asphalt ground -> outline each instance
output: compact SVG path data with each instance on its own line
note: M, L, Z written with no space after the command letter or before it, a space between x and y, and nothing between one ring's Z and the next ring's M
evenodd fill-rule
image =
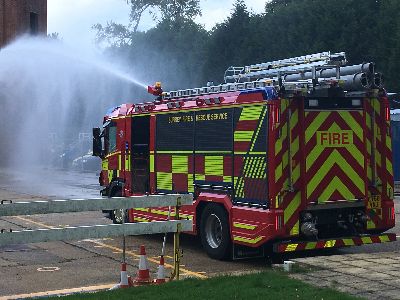
M119 282L120 263L122 256L122 238L99 239L90 239L81 241L41 243L0 247L0 299L8 299L51 294L60 294L79 291L87 291L108 288ZM99 191L96 174L41 170L32 170L28 172L11 172L7 170L0 170L0 199L22 200L83 198L98 197ZM339 271L366 261L373 259L385 259L378 262L379 266L389 265L391 274L398 277L397 266L392 269L397 256L400 264L400 241L386 244L367 245L360 247L354 247L331 251L300 253L285 257L298 263L329 274L333 273L345 278ZM205 278L222 274L253 272L270 268L266 259L253 259L230 262L215 261L209 258L202 249L198 238L182 234L181 241L183 252L181 268L181 277ZM0 228L16 230L84 225L107 224L112 223L99 212L83 212L81 213L38 215L0 218ZM132 277L136 275L139 256L139 245L145 245L153 277L156 272L162 245L163 235L126 237L128 272ZM167 237L166 266L167 274L172 270L173 260L172 256L173 245L172 234ZM319 273L301 279L315 282L315 275L321 277L326 286L336 287L339 281L335 279L333 284ZM372 298L379 295L367 289L372 285L366 285L365 289L358 289L351 293ZM364 282L375 281L377 288L385 281L393 279L374 280L373 276ZM396 218L400 220L400 199L396 199ZM400 235L400 226L398 221L393 231ZM374 266L363 271L374 274ZM336 266L335 262L348 261L345 265ZM392 292L398 288L390 286ZM379 279L383 278L377 271Z

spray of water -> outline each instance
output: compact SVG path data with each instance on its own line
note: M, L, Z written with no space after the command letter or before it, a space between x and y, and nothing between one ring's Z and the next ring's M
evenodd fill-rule
M0 101L1 105L0 116L1 127L0 134L0 164L15 168L25 168L32 165L60 165L56 161L62 154L67 152L78 139L80 133L88 133L80 137L90 136L91 128L99 125L106 110L111 107L125 102L137 102L145 93L145 85L137 80L130 74L107 61L104 57L92 51L71 48L58 41L40 38L23 37L0 51ZM142 94L136 99L131 97L137 89Z

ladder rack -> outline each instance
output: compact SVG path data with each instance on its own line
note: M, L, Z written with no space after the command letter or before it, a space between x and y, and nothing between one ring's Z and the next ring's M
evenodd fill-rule
M383 84L383 76L379 73L375 73L375 67L374 63L365 63L347 66L346 56L345 52L332 53L328 51L319 53L246 66L238 67L231 67L226 70L224 75L225 83L218 85L207 86L198 88L186 89L179 90L163 93L162 100L156 100L153 102L135 104L135 111L147 111L153 109L158 105L166 103L169 108L177 108L181 107L181 101L186 101L195 99L199 96L258 89L262 89L266 87L273 87L270 89L265 89L273 99L277 92L296 93L309 93L317 89L320 90L334 86L338 86L349 95L356 93L363 93L369 90L382 88ZM211 99L204 99L204 101L213 101L216 103L220 101L218 97Z
M239 67L231 66L225 71L224 78L225 83L230 82L249 81L259 79L265 77L273 77L285 72L301 72L310 71L314 67L331 65L332 67L339 66L344 66L346 63L346 56L345 52L331 53L330 51L324 52L296 57L262 63Z

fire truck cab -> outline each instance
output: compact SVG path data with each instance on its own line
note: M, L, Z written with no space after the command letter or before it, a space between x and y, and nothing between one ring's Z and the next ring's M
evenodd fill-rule
M295 251L388 242L396 239L395 234L383 233L394 226L393 180L389 105L386 93L382 86L380 74L375 72L373 63L346 67L345 53L324 52L315 54L242 67L231 67L225 72L225 84L165 93L154 101L136 104L124 104L110 110L104 118L103 129L95 128L93 154L102 157L102 170L99 181L104 188L102 194L109 197L169 193L192 193L194 197L193 205L183 207L181 216L194 220L192 234L199 234L204 248L209 256L218 259L243 257L263 254L266 249L280 253ZM110 212L114 223L166 220L169 208L145 208Z

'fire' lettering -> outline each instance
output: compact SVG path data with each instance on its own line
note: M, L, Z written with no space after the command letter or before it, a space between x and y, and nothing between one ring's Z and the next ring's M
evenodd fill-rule
M337 131L333 132L327 131L317 131L317 143L322 146L327 147L345 147L353 143L353 132L349 130L345 130L341 131Z

